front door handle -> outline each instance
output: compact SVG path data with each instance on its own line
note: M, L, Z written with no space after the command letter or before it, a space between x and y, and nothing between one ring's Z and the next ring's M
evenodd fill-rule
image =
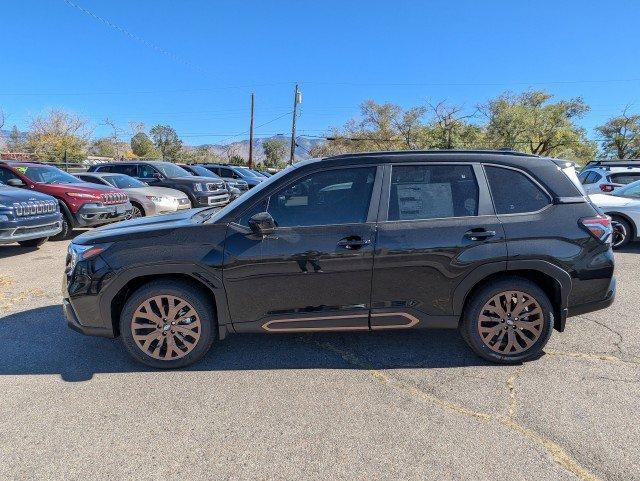
M483 228L476 228L468 231L464 234L464 237L470 240L474 241L485 240L495 236L496 232L492 230L487 230Z
M338 241L337 246L349 250L357 250L368 244L371 241L364 240L359 236L348 236Z

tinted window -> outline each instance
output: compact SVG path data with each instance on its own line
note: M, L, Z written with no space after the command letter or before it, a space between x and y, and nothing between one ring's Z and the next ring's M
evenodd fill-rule
M640 173L628 173L622 172L624 173L614 173L609 176L611 182L615 183L624 184L628 184L638 180L640 180Z
M388 220L409 220L472 216L478 215L478 186L471 166L447 165L419 165L415 166L394 166L392 172Z
M100 171L104 172L109 172L123 174L131 176L137 176L137 166L130 164L126 164L122 165L113 165L109 166L103 170Z
M91 183L103 185L105 185L105 183L102 179L91 176L81 175L77 176L84 181Z
M8 169L2 168L0 168L0 182L2 182L6 184L8 180L13 179L18 179L20 178Z
M523 173L510 169L496 167L486 166L486 170L496 211L499 214L506 214L532 212L539 210L550 204L550 200L546 193L528 177Z
M337 169L314 173L302 178L270 197L268 204L268 211L280 227L361 223L366 220L376 171L375 167Z
M222 177L224 177L233 178L238 177L231 169L225 168L218 168L218 170L216 173Z
M138 173L137 177L147 179L153 179L155 174L158 172L152 167L148 165L140 165L138 169Z

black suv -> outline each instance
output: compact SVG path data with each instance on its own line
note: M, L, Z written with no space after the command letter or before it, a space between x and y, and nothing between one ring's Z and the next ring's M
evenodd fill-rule
M203 166L225 180L227 179L231 180L242 181L247 184L247 188L252 188L258 185L265 180L265 177L259 175L247 167L224 164L203 164Z
M474 351L489 361L515 364L538 356L554 329L563 331L568 317L604 308L614 302L615 286L610 219L599 212L582 192L570 162L504 152L454 151L355 154L303 162L279 172L222 210L204 209L157 218L127 221L79 236L70 244L65 276L64 308L69 325L80 332L108 337L121 336L130 353L141 362L160 368L183 367L201 358L215 340L223 339L228 333L274 333L441 328L457 328Z
M215 180L210 178L194 176L189 172L171 162L159 161L137 161L131 162L122 161L112 163L93 165L88 172L106 172L124 174L136 178L153 186L172 188L184 192L189 198L193 207L210 206L223 206L230 202L229 195L223 180Z

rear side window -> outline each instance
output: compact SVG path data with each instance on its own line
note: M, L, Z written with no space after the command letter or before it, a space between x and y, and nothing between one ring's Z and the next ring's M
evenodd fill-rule
M485 166L485 170L487 175L495 208L497 214L508 214L532 212L538 211L551 203L549 196L535 183L527 176L523 173L515 170L497 167Z
M636 173L630 173L623 172L621 173L612 173L609 177L610 181L614 183L624 184L628 184L635 181L640 180L640 173L634 172Z
M412 220L457 217L476 216L478 212L478 202L479 188L472 167L467 165L410 165L406 166L393 166L392 172L388 220L392 221L401 220Z

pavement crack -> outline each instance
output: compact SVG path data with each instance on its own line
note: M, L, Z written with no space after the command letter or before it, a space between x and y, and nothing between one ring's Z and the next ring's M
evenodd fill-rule
M369 363L350 351L336 346L329 342L325 342L309 337L299 338L303 343L309 343L337 355L352 366L366 370L374 380L397 389L418 400L439 406L446 410L484 422L494 421L521 435L548 452L555 463L565 470L573 474L583 481L599 481L599 479L584 467L556 442L541 434L520 424L514 419L516 404L515 380L517 375L512 376L506 381L509 388L509 416L506 417L474 410L460 404L446 400L423 390L417 386L394 377L375 368Z
M618 341L614 341L613 343L616 348L621 355L623 351L620 344L622 343L624 338L619 332L603 322L586 316L582 316L587 320L596 324L600 326L614 334L618 339Z
M601 361L610 363L614 364L621 363L625 363L638 364L638 362L630 360L625 360L619 357L610 355L596 354L587 353L581 352L559 351L551 349L545 349L545 354L551 356L568 357L580 360L597 361Z

